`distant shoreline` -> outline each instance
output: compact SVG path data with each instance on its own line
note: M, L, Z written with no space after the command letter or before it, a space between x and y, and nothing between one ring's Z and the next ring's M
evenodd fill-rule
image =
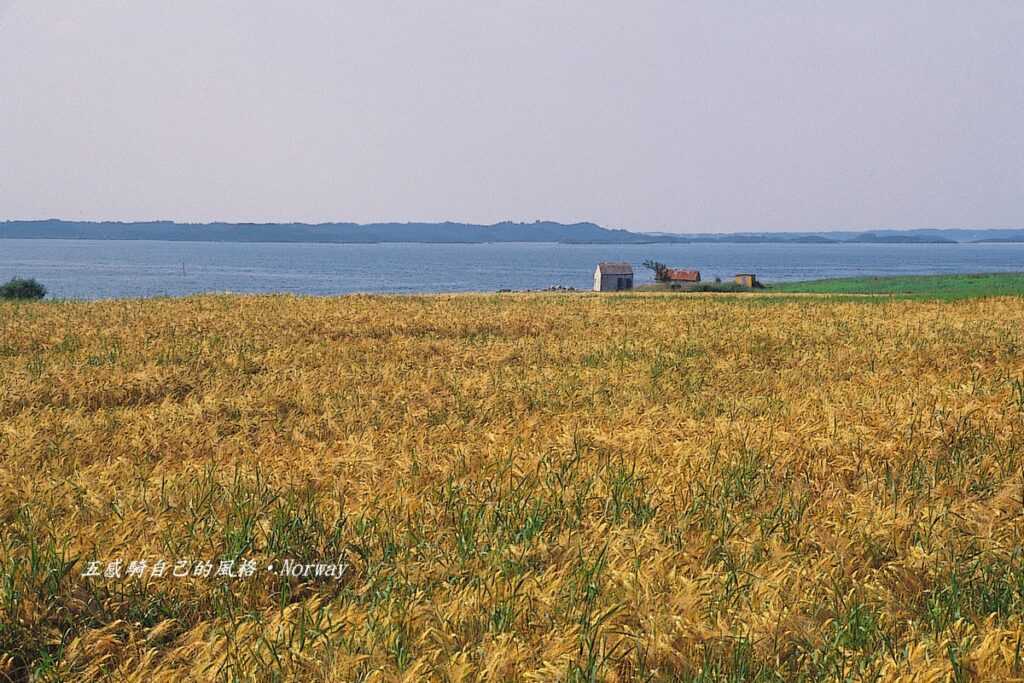
M122 223L55 220L0 222L0 239L26 239L245 243L372 244L400 243L419 244L470 244L543 243L573 245L714 244L917 244L1009 243L1024 242L1024 229L934 229L760 233L755 232L682 234L632 232L627 230L606 228L590 222L567 224L548 221L529 223L506 222L489 225L462 223L385 223L367 224L345 223L314 224L292 223L228 223L184 224L167 221Z
M0 235L0 240L47 241L88 241L173 243L196 244L285 244L308 245L315 244L364 246L385 245L417 245L421 246L468 245L503 245L543 244L567 246L622 246L708 244L738 245L765 244L804 246L880 245L899 246L947 245L951 246L977 244L1024 244L1024 240L983 240L968 242L942 241L841 241L817 242L786 240L700 240L676 241L660 240L625 242L535 240L426 241L404 240L351 241L303 240L248 240L175 238L123 237L74 237L52 236L15 237Z

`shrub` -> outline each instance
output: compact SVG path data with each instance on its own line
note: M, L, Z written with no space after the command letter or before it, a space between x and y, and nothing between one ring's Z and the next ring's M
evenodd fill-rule
M44 298L46 294L46 288L33 278L25 279L16 277L3 284L0 288L0 299L11 299L36 300Z

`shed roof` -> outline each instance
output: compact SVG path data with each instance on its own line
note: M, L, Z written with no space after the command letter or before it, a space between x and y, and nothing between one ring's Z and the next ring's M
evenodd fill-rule
M633 275L632 265L627 262L600 262L597 267L599 272L604 275Z
M668 281L675 281L696 282L700 281L700 275L699 271L695 270L667 269L666 274Z

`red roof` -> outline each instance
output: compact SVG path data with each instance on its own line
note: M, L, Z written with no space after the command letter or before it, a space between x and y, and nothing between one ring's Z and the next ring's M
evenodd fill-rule
M699 271L693 270L668 269L666 272L667 281L688 282L699 282L701 279Z

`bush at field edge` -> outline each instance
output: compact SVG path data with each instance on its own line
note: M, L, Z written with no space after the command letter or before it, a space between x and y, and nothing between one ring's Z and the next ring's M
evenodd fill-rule
M47 292L46 288L40 283L33 278L25 279L16 277L3 284L0 288L0 299L37 300L44 298Z

